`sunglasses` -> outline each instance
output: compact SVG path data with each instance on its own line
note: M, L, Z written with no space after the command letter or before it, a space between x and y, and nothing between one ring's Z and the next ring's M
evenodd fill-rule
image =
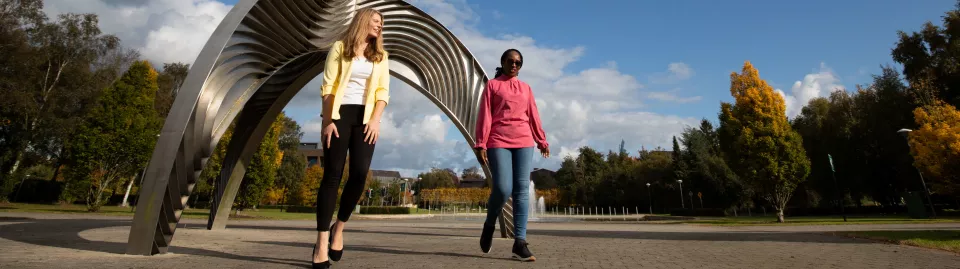
M518 67L521 67L523 64L523 62L518 60L509 59L505 60L505 66L511 66L509 65L514 64Z

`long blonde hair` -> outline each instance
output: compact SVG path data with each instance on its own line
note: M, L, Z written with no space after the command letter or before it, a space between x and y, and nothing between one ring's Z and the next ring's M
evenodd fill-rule
M346 59L352 59L356 57L356 48L363 42L369 42L363 53L364 57L372 62L378 63L382 60L385 53L383 42L382 27L381 33L376 36L375 41L371 42L368 33L370 24L374 15L380 16L382 25L383 15L379 11L369 8L364 8L357 11L347 29L343 35L342 41L344 44L344 50L342 56Z

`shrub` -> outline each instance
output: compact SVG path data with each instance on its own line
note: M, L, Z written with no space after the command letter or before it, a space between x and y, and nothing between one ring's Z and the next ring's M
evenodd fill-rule
M360 207L360 214L411 214L415 208L409 207L387 206L367 206L365 207Z

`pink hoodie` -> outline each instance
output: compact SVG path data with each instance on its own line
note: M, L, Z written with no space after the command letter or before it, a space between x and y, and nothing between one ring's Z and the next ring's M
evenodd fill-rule
M479 149L496 148L516 148L533 147L535 142L539 149L549 148L541 123L539 114L532 91L529 85L515 77L501 76L488 81L481 100L476 129L476 143L475 148Z

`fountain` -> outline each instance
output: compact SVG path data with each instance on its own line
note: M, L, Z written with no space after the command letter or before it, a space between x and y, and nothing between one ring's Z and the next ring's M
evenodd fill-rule
M543 196L542 196L538 198L538 202L537 204L539 212L539 213L544 214L546 211L545 205L545 201Z
M537 212L537 203L535 187L534 181L530 180L528 198L529 199L528 204L528 220L536 220L538 219L536 214Z

